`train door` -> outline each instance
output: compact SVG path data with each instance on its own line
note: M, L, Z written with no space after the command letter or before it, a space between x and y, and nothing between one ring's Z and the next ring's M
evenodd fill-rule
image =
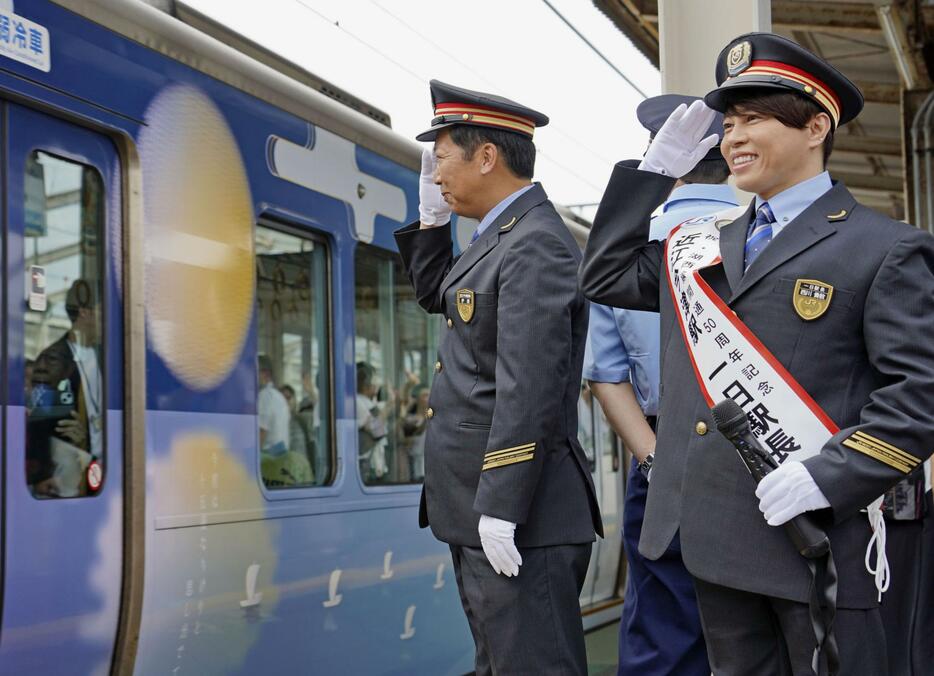
M110 671L120 607L122 572L123 485L122 439L123 435L122 317L120 300L120 171L116 148L108 138L67 122L12 103L3 103L3 215L4 219L3 352L3 406L2 541L2 615L0 619L0 674L96 674Z

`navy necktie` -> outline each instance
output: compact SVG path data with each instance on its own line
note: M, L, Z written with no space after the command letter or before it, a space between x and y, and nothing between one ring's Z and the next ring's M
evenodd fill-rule
M749 268L754 261L770 242L773 236L772 224L776 222L774 216L767 202L764 202L757 211L755 220L751 224L747 236L745 248L745 271Z

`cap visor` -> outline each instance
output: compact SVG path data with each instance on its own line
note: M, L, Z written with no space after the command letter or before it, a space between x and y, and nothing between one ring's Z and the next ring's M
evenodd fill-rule
M414 138L418 141L435 141L439 128L433 128L420 133Z
M441 130L459 124L459 122L446 122L431 127L431 128L419 134L414 138L419 141L434 141Z

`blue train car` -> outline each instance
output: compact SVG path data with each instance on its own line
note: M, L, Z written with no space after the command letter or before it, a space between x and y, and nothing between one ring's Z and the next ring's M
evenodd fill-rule
M247 42L176 2L163 11L134 0L0 1L0 120L2 124L2 418L0 674L462 674L472 669L472 641L461 610L448 549L416 526L423 453L421 413L435 367L436 322L420 311L393 249L392 230L416 218L420 147L392 132L385 114ZM623 491L619 444L583 389L581 438L590 455L608 534L618 532ZM621 562L617 536L597 544L581 602L589 627L618 614ZM462 243L474 226L463 222L456 229Z

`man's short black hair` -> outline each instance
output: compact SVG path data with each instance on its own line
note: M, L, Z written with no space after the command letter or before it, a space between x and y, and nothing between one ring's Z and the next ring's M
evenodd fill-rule
M462 149L464 160L471 160L475 152L483 143L491 143L497 147L508 169L519 178L528 179L533 178L536 150L532 140L521 134L498 129L458 124L450 127L450 137L454 144Z
M65 306L66 312L70 320L74 323L77 319L81 309L92 309L97 305L96 290L94 285L83 279L77 279L73 283L66 294Z
M365 361L356 362L356 381L358 393L371 385L375 374L375 368Z
M789 91L779 91L755 88L739 88L724 95L726 104L725 116L741 113L754 113L774 118L784 125L796 129L803 129L813 117L821 113L828 114L818 104L802 95ZM833 120L823 143L823 166L826 167L833 149L834 136Z
M265 372L269 374L270 378L272 378L274 374L272 360L268 355L262 354L257 357L258 372L261 373Z
M730 174L729 166L725 160L721 158L715 159L703 159L687 174L680 178L684 183L693 184L709 184L714 185L724 183L728 178Z

